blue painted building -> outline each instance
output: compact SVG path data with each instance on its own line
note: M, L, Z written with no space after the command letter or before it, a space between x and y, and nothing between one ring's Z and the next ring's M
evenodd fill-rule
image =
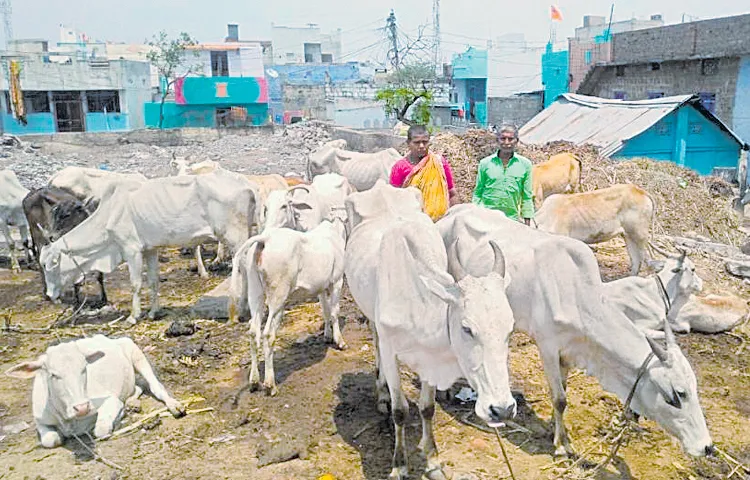
M451 102L463 105L464 117L471 123L477 123L483 126L487 125L487 90L488 68L488 51L469 47L466 52L454 55L452 61L452 76L453 90Z
M568 50L555 52L554 53L552 43L548 42L545 52L542 56L542 83L544 87L544 106L545 108L552 104L559 95L568 92L569 76L569 67Z
M123 131L144 127L143 104L151 98L149 63L124 60L109 60L96 58L82 59L76 57L47 51L47 41L14 41L16 48L23 48L23 53L14 57L21 65L19 80L23 98L25 116L18 120L14 114L10 99L7 71L1 72L3 93L0 97L0 123L3 131L15 135L38 134L51 134L61 132L96 132Z
M553 141L567 141L577 144L590 144L599 147L601 156L622 159L641 157L671 161L705 175L711 174L715 167L737 168L741 149L746 146L739 136L703 105L698 95L686 95L638 101L613 100L574 94L563 94L549 107L530 120L519 132L523 143L542 144Z

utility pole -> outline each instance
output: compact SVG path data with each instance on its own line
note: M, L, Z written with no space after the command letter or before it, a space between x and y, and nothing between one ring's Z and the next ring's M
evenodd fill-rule
M441 39L440 24L440 0L433 0L433 13L434 35L434 51L433 53L434 57L433 61L435 66L436 71L439 71L441 58L440 57L440 43Z
M12 11L11 0L0 0L0 15L2 15L3 26L4 30L5 48L7 52L10 48L10 43L13 38L12 19Z
M400 64L398 42L396 17L394 10L391 10L389 15L387 19L387 23L386 28L388 31L388 36L391 43L392 47L391 63L395 70L399 70Z

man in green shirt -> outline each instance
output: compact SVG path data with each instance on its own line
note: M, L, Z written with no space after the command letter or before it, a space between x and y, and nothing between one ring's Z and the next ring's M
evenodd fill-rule
M518 143L518 131L515 126L505 125L499 130L498 137L500 147L497 153L481 160L479 164L476 186L473 194L472 203L501 211L508 217L517 220L522 219L529 226L534 215L534 208L532 190L532 163L526 158L515 153L515 149Z

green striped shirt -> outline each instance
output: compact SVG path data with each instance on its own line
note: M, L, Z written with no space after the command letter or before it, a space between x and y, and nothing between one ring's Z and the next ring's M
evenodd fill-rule
M494 154L481 160L479 164L476 185L473 195L472 202L490 209L500 210L510 218L514 219L534 217L534 208L532 192L532 162L519 154L513 154L506 168L498 155Z

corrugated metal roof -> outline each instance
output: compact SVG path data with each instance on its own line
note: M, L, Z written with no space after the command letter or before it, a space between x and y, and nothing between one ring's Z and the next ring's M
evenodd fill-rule
M600 153L604 156L610 156L618 152L627 141L642 133L669 114L689 102L711 121L717 124L737 141L741 145L745 144L731 130L716 117L701 106L697 95L684 95L637 101L614 100L575 94L563 94L550 106L538 114L522 127L519 133L523 142L530 144L542 144L552 141L564 140L577 144L591 144L601 148Z

